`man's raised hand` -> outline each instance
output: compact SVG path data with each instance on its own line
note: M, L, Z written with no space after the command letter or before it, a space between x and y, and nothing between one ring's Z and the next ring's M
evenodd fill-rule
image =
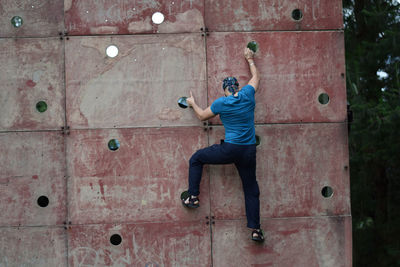
M190 97L187 98L186 101L190 107L191 106L195 103L195 102L194 98L192 94L192 91L190 91Z
M247 60L252 59L253 59L254 56L254 52L248 48L246 47L244 51L244 56Z

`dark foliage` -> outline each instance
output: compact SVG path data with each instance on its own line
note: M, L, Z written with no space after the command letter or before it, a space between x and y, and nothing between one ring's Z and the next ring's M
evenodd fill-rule
M400 3L396 0L343 0L346 49L347 96L353 113L354 120L352 124L349 139L351 178L351 199L353 222L353 266L400 266L400 90ZM387 76L376 75L381 72Z

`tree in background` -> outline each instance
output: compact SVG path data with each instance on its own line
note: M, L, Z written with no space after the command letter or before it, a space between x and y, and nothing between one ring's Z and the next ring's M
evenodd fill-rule
M347 96L354 117L349 136L350 163L351 169L351 199L353 222L353 260L354 266L400 266L400 90L400 0L343 0L346 49Z

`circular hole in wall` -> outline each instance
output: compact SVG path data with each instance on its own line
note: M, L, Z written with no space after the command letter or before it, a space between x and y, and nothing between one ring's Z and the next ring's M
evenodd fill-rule
M292 12L292 18L297 21L301 20L303 17L302 11L299 9L294 9Z
M122 240L122 238L119 234L115 234L110 237L110 242L111 244L116 246L121 244Z
M17 28L21 27L23 23L23 19L22 18L18 16L14 16L11 20L11 24L16 28Z
M333 193L333 189L329 186L324 186L326 187L323 187L321 192L323 196L323 197L328 198L332 197Z
M49 203L49 199L45 196L40 196L37 201L37 204L41 207L47 207Z
M36 104L36 108L38 112L42 113L46 111L47 109L47 103L44 101L40 101Z
M118 46L112 45L108 46L106 49L106 53L108 57L113 58L117 56L119 51L117 47Z
M108 148L113 151L117 151L115 150L119 149L120 145L120 142L116 139L111 139L108 143Z
M318 99L319 103L324 105L329 103L330 99L328 94L324 93L323 93L319 95Z
M161 24L163 22L165 17L164 16L161 12L156 12L152 15L152 19L153 23L157 24Z

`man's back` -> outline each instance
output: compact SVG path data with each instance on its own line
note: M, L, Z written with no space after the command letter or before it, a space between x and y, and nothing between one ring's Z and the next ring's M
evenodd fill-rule
M211 110L215 115L219 114L222 122L225 128L225 142L242 145L255 144L254 114L255 104L255 100L254 96L255 92L254 87L250 85L246 85L238 92L236 96L231 95L226 97L222 97L215 100L211 106Z

